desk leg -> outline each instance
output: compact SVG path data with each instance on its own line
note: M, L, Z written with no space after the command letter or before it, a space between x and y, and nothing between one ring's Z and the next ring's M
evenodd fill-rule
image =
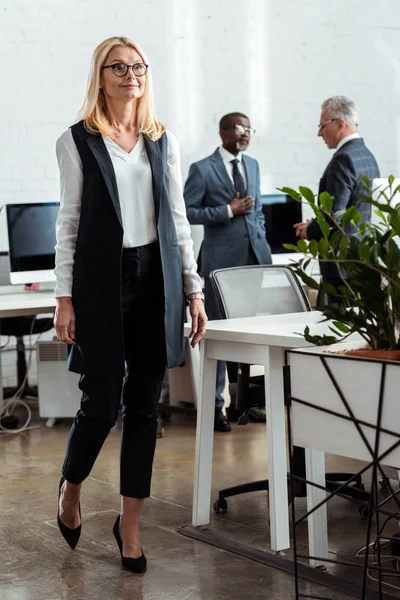
M193 501L192 526L197 526L209 524L210 518L210 508L213 452L216 379L216 360L207 358L207 348L208 340L201 341L200 358L200 392L198 397L195 458L194 488Z
M325 503L323 506L311 514L308 519L309 554L312 556L324 557L328 558L327 516L327 508ZM306 467L306 479L325 487L325 457L323 452L309 449L305 449ZM311 485L307 485L307 510L310 511L317 505L326 498L326 492ZM310 566L317 567L324 565L324 562L310 559Z
M266 419L268 462L269 494L271 549L276 552L290 547L289 528L288 494L287 477L287 460L286 437L283 380L284 352L281 347L267 347L264 364L265 374Z

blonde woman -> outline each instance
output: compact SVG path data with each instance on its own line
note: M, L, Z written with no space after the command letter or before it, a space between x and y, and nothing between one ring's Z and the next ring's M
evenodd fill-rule
M113 532L120 550L123 566L135 572L145 572L146 562L140 543L139 521L144 499L149 496L157 426L157 407L166 366L174 367L184 362L183 324L186 298L190 303L192 322L191 342L194 347L204 334L207 320L182 192L178 141L156 118L152 102L151 71L143 51L131 39L114 37L102 42L94 52L85 101L78 122L60 137L56 147L61 183L60 211L57 223L55 328L59 339L71 345L68 368L80 374L81 405L71 429L59 488L58 525L70 547L75 548L81 533L80 497L82 482L89 474L121 407L123 418L120 464L121 513L115 522Z

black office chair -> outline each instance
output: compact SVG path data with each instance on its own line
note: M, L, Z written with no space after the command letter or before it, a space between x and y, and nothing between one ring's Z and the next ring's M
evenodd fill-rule
M215 270L209 276L224 318L236 318L263 315L284 314L311 311L311 305L297 277L289 267L281 265L258 265ZM249 421L248 410L254 403L254 395L264 396L264 376L254 378L250 377L250 365L239 364L237 380L234 389L236 409L240 414L238 425L247 425ZM269 487L268 479L244 484L221 490L214 504L214 512L225 513L228 509L226 498L255 491L268 491ZM369 494L365 492L361 477L356 477L351 485L345 487L340 493L358 502L364 511L365 503L369 501ZM326 473L326 486L330 492L335 490L354 475L347 473ZM305 454L303 448L294 448L295 473L301 477L305 477ZM294 496L301 497L306 496L306 486L302 484L295 484Z
M27 372L26 350L25 349L24 336L38 334L50 330L53 326L53 320L48 318L37 318L30 316L24 316L20 317L10 317L1 319L0 324L1 335L10 337L15 336L17 343L17 387L4 388L3 393L5 398L13 397L18 390L22 387L21 397L31 396L32 397L38 397L38 393L37 386L30 386L28 381Z

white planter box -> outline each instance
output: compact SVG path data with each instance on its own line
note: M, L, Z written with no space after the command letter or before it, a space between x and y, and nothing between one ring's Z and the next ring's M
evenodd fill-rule
M341 418L350 416L335 384L329 374L329 369L338 387L350 406L354 416L360 423L361 428L374 451L381 384L383 389L383 405L381 427L391 433L381 432L378 451L379 457L400 439L400 363L346 356L338 354L332 355L332 351L350 348L359 348L366 344L358 342L351 342L322 347L313 347L288 352L287 357L290 368L290 394L292 398L308 402L311 407L293 400L292 415L293 443L299 446L371 462L371 454L352 420ZM382 460L382 464L400 468L400 446ZM382 382L382 369L386 370L385 377ZM324 412L318 408L332 411L336 414Z

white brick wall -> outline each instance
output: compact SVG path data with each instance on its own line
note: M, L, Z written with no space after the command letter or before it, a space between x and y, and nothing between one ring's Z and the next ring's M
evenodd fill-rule
M360 104L361 132L378 159L383 175L399 174L399 111L400 4L398 0L251 0L40 0L0 0L0 53L2 60L0 91L1 144L0 149L0 205L7 202L56 200L58 196L57 167L54 152L55 140L74 120L82 100L91 53L97 43L112 35L123 34L138 40L146 50L154 73L156 99L159 116L180 138L184 176L191 162L211 153L218 144L217 123L222 114L232 110L248 113L257 132L249 152L260 161L264 191L272 191L275 186L306 184L315 186L330 153L316 136L320 102L332 94L347 94ZM5 249L4 215L0 217L0 250Z

